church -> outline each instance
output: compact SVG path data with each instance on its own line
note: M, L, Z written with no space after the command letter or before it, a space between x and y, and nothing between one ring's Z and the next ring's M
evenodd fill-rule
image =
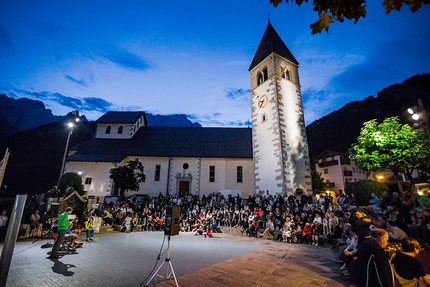
M269 21L250 66L252 128L163 127L152 127L147 125L145 112L107 112L96 121L97 127L94 138L73 148L70 152L66 162L65 172L74 172L82 175L84 187L90 196L102 198L116 194L115 185L109 177L110 169L124 165L129 161L137 159L143 164L146 180L140 184L140 190L136 192L129 192L125 195L146 194L150 196L167 195L175 195L179 197L189 194L201 196L218 192L238 194L245 198L256 193L267 195L302 193L311 193L310 161L305 127L298 69L299 64Z

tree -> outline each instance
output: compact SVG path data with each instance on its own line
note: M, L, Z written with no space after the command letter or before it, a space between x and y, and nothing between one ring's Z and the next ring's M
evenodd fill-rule
M328 32L329 25L335 21L343 22L345 18L349 20L354 19L354 24L356 24L360 18L365 17L367 12L366 7L366 0L357 0L347 1L343 0L337 1L315 0L313 2L313 10L318 13L319 18L316 22L310 25L313 34L319 33L324 29ZM393 10L400 11L403 5L410 6L411 11L415 12L421 8L422 4L426 5L430 3L430 0L383 0L383 4L386 14L388 14ZM291 0L300 6L305 2L308 2L308 0ZM284 0L269 0L276 7ZM284 1L288 3L290 1L286 0Z
M368 205L372 193L375 193L378 198L381 198L383 192L387 191L388 189L387 185L384 183L377 182L369 180L364 180L352 183L348 183L345 187L345 191L349 196L353 192L359 206Z
M115 187L119 189L121 197L125 198L125 192L129 190L135 191L139 191L139 186L141 182L145 182L146 177L144 173L144 168L141 162L137 159L128 161L126 165L115 168L110 169L110 174L109 178L113 180Z
M312 168L311 171L312 185L312 189L314 194L319 194L325 189L325 185L324 180L321 175L322 174L316 171L316 170Z
M84 195L84 187L82 183L82 179L81 176L76 173L70 172L71 173L66 173L62 176L60 181L59 186L60 189L62 194L66 192L72 192L76 190L80 195ZM70 190L66 189L70 188Z
M412 173L418 167L428 160L430 156L430 143L425 132L420 129L413 129L408 125L404 124L400 124L397 117L389 117L379 124L375 119L364 123L356 143L352 145L350 158L355 161L360 168L367 171L378 171L391 170L394 174L398 183L400 183L398 179L402 172L406 175L411 184L411 188L414 188ZM401 185L398 184L401 192Z

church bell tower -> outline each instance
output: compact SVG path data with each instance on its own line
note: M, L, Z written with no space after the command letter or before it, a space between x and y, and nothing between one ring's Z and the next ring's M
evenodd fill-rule
M262 192L266 195L271 194L291 195L295 192L312 193L309 153L304 118L297 61L273 27L269 21L249 69L250 73L251 87L252 116L253 150L255 193Z

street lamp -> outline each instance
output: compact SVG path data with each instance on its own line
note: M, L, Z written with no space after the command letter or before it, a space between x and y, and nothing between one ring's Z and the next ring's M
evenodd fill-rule
M408 108L407 111L415 122L413 127L417 128L421 126L421 123L424 127L430 140L430 133L429 120L424 107L421 98L416 101L418 102L418 106L412 108Z
M57 190L59 187L61 178L63 174L65 166L65 162L67 155L70 138L70 137L73 132L74 125L73 121L68 123L69 131L67 138L66 144L62 161L61 169L59 177L57 184ZM77 110L72 112L73 119L75 122L79 122L80 118L79 113Z

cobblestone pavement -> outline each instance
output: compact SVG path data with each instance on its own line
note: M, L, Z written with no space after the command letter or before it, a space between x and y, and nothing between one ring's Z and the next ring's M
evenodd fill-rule
M324 247L276 242L271 240L250 238L225 234L215 234L215 238L206 238L182 232L180 235L171 237L171 262L180 286L284 286L288 287L307 286L351 287L349 280L338 273L340 265L333 263L331 259L335 256L335 251ZM34 243L29 240L19 241L16 245L6 286L71 286L76 287L119 286L144 286L154 270L164 262L167 255L167 241L162 232L138 232L128 234L114 232L107 234L97 234L94 242L86 242L78 254L69 254L58 260L52 260L48 258L50 250L48 243L52 243L51 239L42 239ZM149 286L176 286L174 279L165 280L155 276ZM164 265L158 274L166 275L168 263ZM163 254L156 260L161 249Z

